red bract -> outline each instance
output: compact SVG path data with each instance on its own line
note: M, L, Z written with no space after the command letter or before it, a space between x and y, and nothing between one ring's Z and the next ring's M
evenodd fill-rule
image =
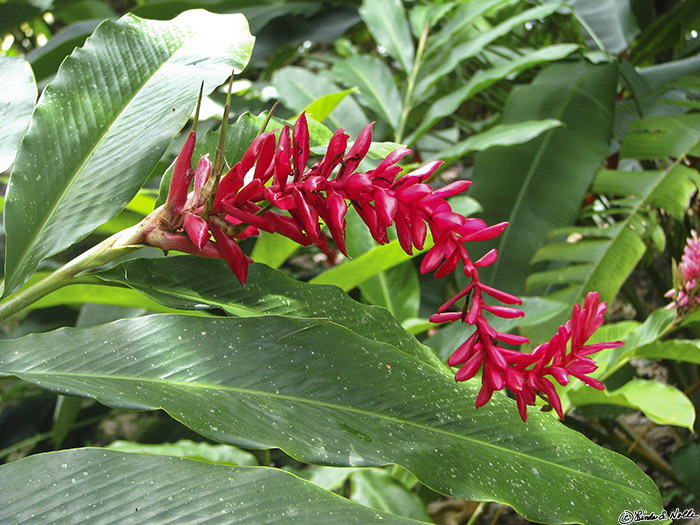
M525 337L495 331L484 317L484 311L506 319L524 315L518 308L489 303L492 299L508 305L522 304L519 298L480 282L478 269L495 263L498 254L494 249L475 262L469 258L465 242L494 239L507 226L507 222L489 226L480 219L466 218L454 212L446 199L468 189L470 181L457 181L436 190L425 183L443 163L436 160L397 178L403 169L396 164L412 151L402 148L391 152L375 169L364 172L356 171L371 146L372 124L366 126L347 152L348 137L342 128L335 132L322 159L307 168L310 155L308 126L303 113L291 130L285 125L277 139L273 133L260 133L236 164L219 180L206 156L201 159L195 173L190 166L195 135L191 134L175 164L170 191L158 228L145 239L152 245L210 257L223 257L241 282L245 284L249 260L237 242L262 231L279 233L303 245L314 244L330 255L332 251L319 221L323 221L338 249L346 255L345 232L347 207L353 205L377 243L389 242L388 228L395 224L399 244L408 253L423 249L429 230L434 242L421 263L422 273L434 270L436 279L448 275L461 266L470 283L431 317L431 322L462 321L475 327L475 332L457 348L448 361L451 366L462 365L455 377L459 381L470 379L482 369L482 386L476 401L477 408L489 401L494 390L509 389L515 394L522 418L526 419L526 406L534 404L536 395L544 399L563 417L560 401L548 376L565 385L571 375L599 389L601 383L587 377L597 367L587 355L603 348L611 348L621 343L607 343L585 346L585 342L601 323L606 304L598 305L598 294L589 294L583 306L574 308L574 317L548 342L526 355L499 345L528 343ZM459 313L446 311L463 298L466 302ZM194 190L187 198L187 191L194 176ZM571 338L571 350L565 347Z
M676 308L681 315L685 315L697 307L700 302L700 295L698 293L700 278L700 239L696 230L691 230L691 237L687 239L681 262L674 270L674 288L668 291L665 296L674 299L666 308Z

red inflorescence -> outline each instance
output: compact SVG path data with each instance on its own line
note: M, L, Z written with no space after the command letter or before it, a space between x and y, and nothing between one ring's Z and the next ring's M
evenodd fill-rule
M394 224L399 243L407 253L423 249L429 230L435 243L423 257L421 272L435 271L436 279L454 272L461 262L470 284L440 308L430 320L437 323L460 320L476 328L473 334L450 356L448 364L461 367L455 376L459 382L473 378L482 369L482 386L476 401L477 408L488 402L494 390L507 388L515 394L522 419L526 418L526 405L534 405L536 395L548 401L562 418L561 404L553 385L545 376L551 376L563 386L571 375L599 389L603 385L586 376L597 368L587 354L622 344L618 342L584 346L586 341L602 322L606 303L599 304L597 293L588 294L583 307L575 306L573 319L562 326L552 339L528 354L498 346L502 344L517 345L529 342L525 337L495 331L484 316L485 311L506 319L525 315L515 307L486 303L485 296L507 305L521 304L521 299L480 282L478 269L495 263L498 254L494 249L473 263L464 245L468 242L495 239L508 224L504 222L488 227L484 221L454 213L446 199L466 190L472 182L461 180L435 190L425 182L443 163L435 160L398 178L402 168L396 164L412 150L401 148L390 153L375 169L365 172L356 171L371 145L372 124L367 126L347 152L348 137L341 128L333 135L324 158L307 168L310 153L308 124L302 113L292 131L285 125L277 140L273 133L260 133L239 161L219 180L210 177L213 166L206 155L193 171L191 163L195 137L191 134L175 164L169 195L158 227L145 237L148 244L204 256L224 258L242 284L246 281L249 259L236 242L263 231L279 233L303 245L315 244L326 253L331 252L319 220L324 222L337 248L346 255L345 220L349 202L368 227L373 238L381 245L390 241L386 230ZM460 299L466 299L461 312L447 311ZM194 192L186 194L194 178Z

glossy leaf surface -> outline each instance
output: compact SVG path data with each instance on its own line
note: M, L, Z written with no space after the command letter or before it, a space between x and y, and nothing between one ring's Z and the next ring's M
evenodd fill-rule
M497 394L488 406L475 410L476 382L456 384L450 373L426 365L389 344L374 341L326 319L294 319L278 316L210 319L176 315L159 315L121 321L86 329L66 329L0 342L0 371L59 392L92 397L111 406L134 409L162 409L206 438L250 448L279 448L303 462L342 466L376 466L394 462L406 468L432 489L464 499L493 500L509 504L528 519L556 523L609 523L625 508L662 509L657 488L630 460L597 446L548 415L532 411L526 424L520 420L514 401Z
M398 524L415 522L372 510L344 499L284 471L261 467L233 467L164 456L125 453L110 450L86 448L36 455L0 467L0 489L3 495L3 504L0 508L0 521L7 523L29 522L52 523L187 523L210 522L272 524L281 523L324 524L331 515L341 523L364 524L380 520L384 523Z
M223 260L204 259L193 256L182 256L159 259L139 259L125 262L97 275L106 280L124 284L138 290L164 305L177 308L196 309L219 307L236 316L277 315L309 319L320 319L337 323L374 340L391 344L407 353L439 368L443 366L431 351L418 343L415 338L406 333L397 322L385 309L363 305L353 300L334 286L314 286L296 281L279 272L260 264L251 265L246 286L242 286L235 278Z
M63 250L120 212L138 191L176 132L183 126L194 107L202 80L207 94L227 78L233 69L241 70L249 59L253 40L242 15L218 15L196 10L184 13L169 22L151 21L128 15L116 22L105 21L82 48L76 50L64 61L58 74L44 91L18 155L8 188L4 219L7 232L6 294L16 290L32 273L41 259ZM210 38L213 30L222 36L214 40Z

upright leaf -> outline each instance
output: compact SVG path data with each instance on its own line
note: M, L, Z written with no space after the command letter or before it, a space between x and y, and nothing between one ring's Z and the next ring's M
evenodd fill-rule
M4 523L34 522L47 523L193 523L210 522L271 524L280 523L319 524L328 522L329 515L343 523L364 524L379 521L390 524L417 523L386 513L378 512L347 500L282 470L259 467L234 467L172 457L127 453L110 450L84 448L36 455L0 467L0 490L3 495L3 504L0 508L0 520Z
M472 196L484 205L483 219L490 224L508 220L510 226L493 242L499 251L499 260L484 273L484 279L498 287L517 294L524 290L526 276L532 271L529 263L538 246L543 245L550 230L556 227L573 224L578 216L582 200L601 161L606 157L613 118L613 108L617 78L615 65L593 65L582 61L573 63L552 65L541 72L530 85L516 87L508 98L502 121L506 124L550 118L560 120L565 125L545 132L535 139L520 145L493 148L477 155Z
M13 163L21 140L28 126L37 99L37 88L31 66L23 58L2 56L0 60L0 76L3 88L0 92L0 151L0 174L8 169Z
M363 0L359 13L378 45L382 46L390 56L398 60L406 74L412 70L415 51L409 25L406 16L402 0L385 0L381 1Z
M253 40L242 15L216 15L200 10L186 12L169 22L146 20L128 14L117 22L107 21L101 24L83 48L77 49L63 63L59 72L43 93L20 151L9 183L4 217L7 234L5 295L15 290L32 274L40 260L64 249L116 215L134 196L164 151L174 134L186 121L193 108L202 80L208 93L225 80L233 68L242 69L249 59ZM212 33L220 34L220 38L210 39Z
M120 321L88 329L66 329L0 342L0 374L13 375L59 392L92 397L111 406L135 409L162 409L203 436L226 443L253 448L279 448L303 462L342 466L376 466L397 462L434 490L465 499L498 501L509 505L531 521L594 524L615 522L623 509L638 508L659 512L662 500L653 482L628 459L596 445L544 413L532 412L526 424L520 420L514 401L496 394L489 405L477 411L473 402L480 385L473 382L456 384L450 375L391 347L324 319L294 319L277 316L215 319L173 315L160 315ZM19 491L29 483L17 483L14 476L5 475Z

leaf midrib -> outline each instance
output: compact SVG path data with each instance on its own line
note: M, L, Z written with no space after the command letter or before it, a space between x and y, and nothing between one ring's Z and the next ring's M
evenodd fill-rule
M526 191L529 191L532 180L536 171L535 166L539 165L540 161L553 138L554 130L544 131L544 138L534 160L531 164L526 177L524 186L528 190L520 192L508 218L509 225L513 223L515 217L518 213L524 199ZM580 75L573 88L569 90L567 98L555 117L549 117L560 121L563 114L568 108L574 98L574 94L578 92L580 85L585 81L585 75ZM501 254L513 228L506 228L500 238L498 250ZM491 275L498 275L499 268L502 259L498 257L491 271Z
M64 188L53 201L48 212L40 222L38 226L30 236L30 240L25 244L25 248L21 252L15 270L9 274L8 282L12 282L26 257L27 253L36 245L37 240L68 194L71 189L91 160L96 152L104 142L109 132L124 113L125 109L132 103L152 79L170 60L176 51L183 47L186 42L181 42L176 50L170 53L168 59L161 63L145 80L123 104L120 111L115 114L113 118L107 120L105 128L96 141L85 153L78 167L72 174ZM103 25L111 25L119 27L119 23L107 20ZM151 34L146 42L151 46L153 39ZM144 32L139 29L140 34Z
M88 374L69 372L51 373L30 372L9 372L23 378L35 375L42 377L51 376L100 379L129 382L151 383L177 387L217 391L224 391L237 394L273 398L286 401L331 409L341 412L345 411L370 418L374 418L411 427L461 440L495 450L503 454L520 456L530 461L536 462L597 480L604 480L624 489L638 494L632 487L618 483L607 478L602 478L580 470L557 463L553 463L539 457L530 455L516 449L505 448L489 442L477 440L471 437L380 413L370 412L363 409L333 404L328 402L263 391L258 391L237 387L180 381L169 381L152 378L120 376L100 374ZM169 411L171 407L162 407L154 406L153 409L161 409ZM98 399L105 397L98 394L90 397Z

